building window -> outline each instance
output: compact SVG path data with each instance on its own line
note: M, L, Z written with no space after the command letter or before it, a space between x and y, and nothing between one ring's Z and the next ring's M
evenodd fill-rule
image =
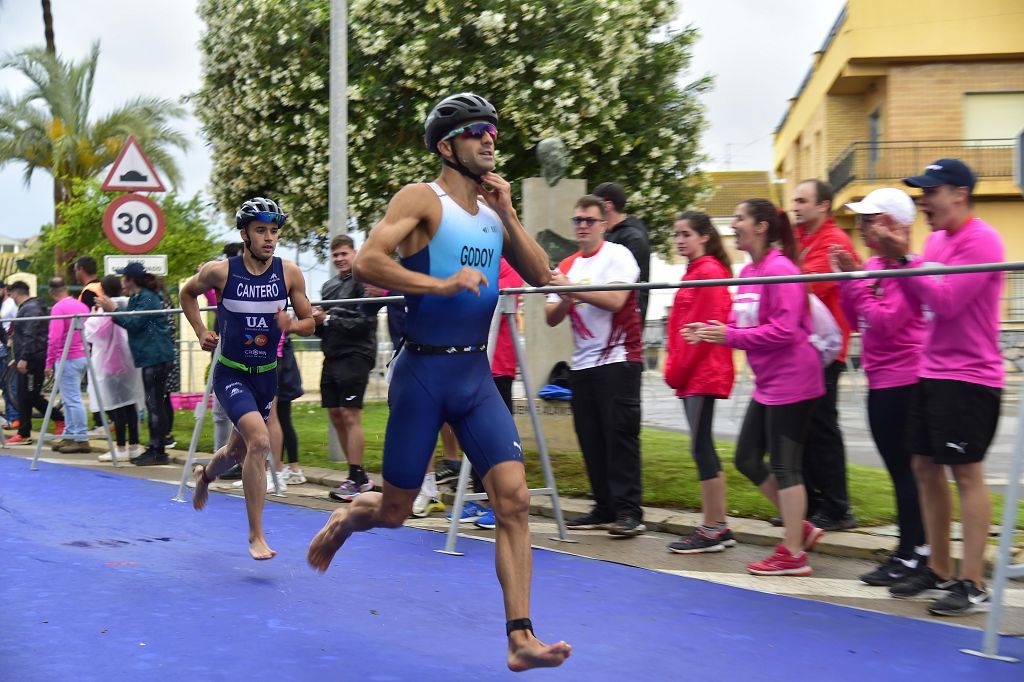
M1012 138L1016 136L1024 122L1024 92L1000 92L996 93L965 93L963 122L964 128L964 136L966 140L987 140Z
M1006 308L1009 321L1024 321L1024 272L1017 271L1006 272L1007 278L1007 291Z

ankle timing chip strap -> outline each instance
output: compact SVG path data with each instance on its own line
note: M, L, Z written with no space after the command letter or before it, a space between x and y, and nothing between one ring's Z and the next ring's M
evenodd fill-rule
M532 621L528 618L523 618L521 619L516 619L507 621L506 626L506 635L510 636L513 631L518 630L528 630L533 633Z

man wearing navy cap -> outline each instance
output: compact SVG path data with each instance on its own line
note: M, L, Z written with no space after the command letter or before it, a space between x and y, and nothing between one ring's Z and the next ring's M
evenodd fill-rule
M927 539L932 551L926 569L889 588L893 597L910 598L937 592L945 594L929 605L931 614L947 616L963 615L988 608L989 595L983 584L983 557L992 513L984 478L983 458L996 432L1004 377L1003 361L999 346L1000 301L1004 279L1004 272L977 273L899 278L895 280L912 303L925 306L928 321L918 387L911 409L908 432ZM937 265L952 266L1005 261L1005 248L997 231L973 214L974 176L969 167L958 159L941 159L927 166L921 175L904 179L904 184L923 190L918 204L932 230L920 260L910 256L906 235L882 227L876 230L883 254L906 268ZM955 576L950 550L951 497L945 467L949 466L959 493L964 543L959 579Z

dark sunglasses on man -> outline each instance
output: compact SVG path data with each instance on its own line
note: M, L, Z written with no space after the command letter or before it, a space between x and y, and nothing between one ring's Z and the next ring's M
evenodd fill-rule
M486 122L468 124L453 130L442 139L447 140L455 138L464 139L479 139L486 133L490 136L493 141L497 140L498 131L495 125Z
M272 223L279 226L283 226L288 217L285 214L270 212L260 212L256 214L255 220L268 223Z
M602 219L591 217L586 217L574 216L572 220L573 225L577 226L584 225L589 228L600 222L604 222L604 220Z

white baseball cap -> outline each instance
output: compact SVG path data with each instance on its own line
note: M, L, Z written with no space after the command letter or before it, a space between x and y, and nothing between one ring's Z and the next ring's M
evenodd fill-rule
M857 214L889 214L898 224L907 225L914 223L916 208L913 199L903 190L896 188L880 188L869 193L862 201L849 203L844 206Z

